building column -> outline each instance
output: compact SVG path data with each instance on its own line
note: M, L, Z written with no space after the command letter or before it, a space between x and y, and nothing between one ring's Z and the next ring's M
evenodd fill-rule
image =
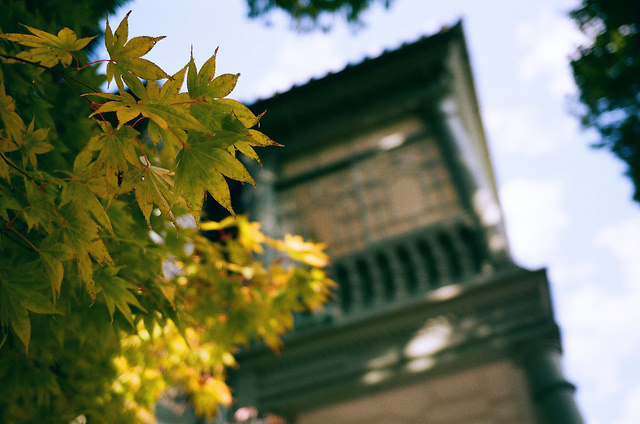
M561 349L558 342L548 341L539 341L520 347L518 354L518 359L526 374L538 419L541 424L585 424L582 416L578 409L574 396L575 386L564 378L561 365Z

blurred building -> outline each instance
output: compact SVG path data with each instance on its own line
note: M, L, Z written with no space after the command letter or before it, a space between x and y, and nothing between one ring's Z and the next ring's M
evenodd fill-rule
M261 221L266 232L277 235L288 232L326 243L332 259L331 272L339 285L334 303L322 314L298 317L296 331L285 338L285 348L279 356L259 345L239 355L240 366L231 379L239 407L249 405L285 417L289 424L360 424L583 423L573 398L574 386L565 380L560 366L561 346L558 327L554 319L546 272L521 269L511 259L461 23L453 27L273 97L253 104L254 112L268 111L261 123L261 130L287 147L261 152L264 166L257 174L257 188L245 203L253 218Z

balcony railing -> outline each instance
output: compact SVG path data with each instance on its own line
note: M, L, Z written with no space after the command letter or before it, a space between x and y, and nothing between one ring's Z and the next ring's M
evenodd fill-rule
M474 219L467 215L462 214L413 231L409 233L373 244L362 250L333 259L331 270L333 279L338 283L334 303L326 311L324 315L298 319L299 327L305 327L322 322L347 320L363 314L405 303L423 294L446 285L468 281L491 268L491 261L481 227Z

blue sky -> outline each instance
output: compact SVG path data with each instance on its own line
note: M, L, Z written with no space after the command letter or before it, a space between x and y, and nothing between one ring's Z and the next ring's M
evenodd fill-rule
M563 331L564 363L568 378L578 386L577 399L588 424L637 424L640 420L640 369L635 362L640 355L640 261L640 212L631 201L632 186L622 175L625 167L607 152L589 148L596 135L580 130L577 119L570 114L574 90L567 59L582 38L565 15L578 1L558 0L517 1L501 0L472 1L396 0L389 11L377 6L363 15L364 26L356 30L337 21L330 32L317 31L303 34L292 31L289 19L275 13L266 20L247 21L245 0L138 0L128 3L111 21L114 27L130 9L130 35L167 35L147 57L172 74L187 63L191 46L198 66L219 47L218 72L242 73L233 97L250 102L308 81L416 39L463 18L477 90L496 174L513 254L518 263L529 268L548 267L556 315Z

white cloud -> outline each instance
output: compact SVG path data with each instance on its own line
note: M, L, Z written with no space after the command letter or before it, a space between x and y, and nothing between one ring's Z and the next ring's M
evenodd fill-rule
M622 413L621 417L614 421L614 424L637 424L640 420L640 384L628 390L624 395Z
M624 375L623 364L626 359L633 357L640 347L640 340L635 323L640 322L640 314L637 307L640 291L632 292L616 292L611 290L607 281L599 281L586 284L574 290L571 295L564 297L562 307L558 312L566 332L564 343L567 361L574 375L579 375L591 396L598 398L615 395L621 391L624 384Z
M596 233L593 245L598 251L600 267L591 267L592 275L584 275L583 285L573 287L571 291L563 294L561 307L558 311L560 320L565 330L564 344L569 374L580 378L579 392L586 410L609 399L617 399L621 406L610 414L610 422L621 424L640 423L640 379L637 373L630 373L628 367L636 365L636 359L640 354L640 334L637 328L640 318L640 265L637 258L640 251L640 217L635 217L605 226ZM620 399L622 393L625 399Z
M590 281L595 273L598 272L598 264L591 262L574 263L564 262L555 263L549 271L549 277L552 282L561 282L564 284L573 286L577 284L581 285L586 281Z
M601 248L608 249L619 262L624 281L628 289L636 288L640 291L640 217L634 217L605 227L598 233L595 239L595 245Z
M517 262L530 267L538 267L548 264L557 251L562 231L568 225L568 218L563 201L565 188L562 181L554 179L532 179L519 178L509 181L500 188L501 203L505 212L507 229L511 243L512 251Z
M583 41L584 37L566 15L555 13L548 9L543 9L533 19L519 23L516 28L516 39L526 52L519 64L519 77L521 81L528 84L539 78L544 79L551 93L555 95L564 95L575 92L575 87L569 67L569 57Z
M489 108L485 111L484 116L488 131L495 146L502 152L512 155L521 155L528 158L538 157L551 152L557 148L576 138L577 124L573 119L562 119L546 120L540 115L540 111L533 107L524 106L507 108Z

